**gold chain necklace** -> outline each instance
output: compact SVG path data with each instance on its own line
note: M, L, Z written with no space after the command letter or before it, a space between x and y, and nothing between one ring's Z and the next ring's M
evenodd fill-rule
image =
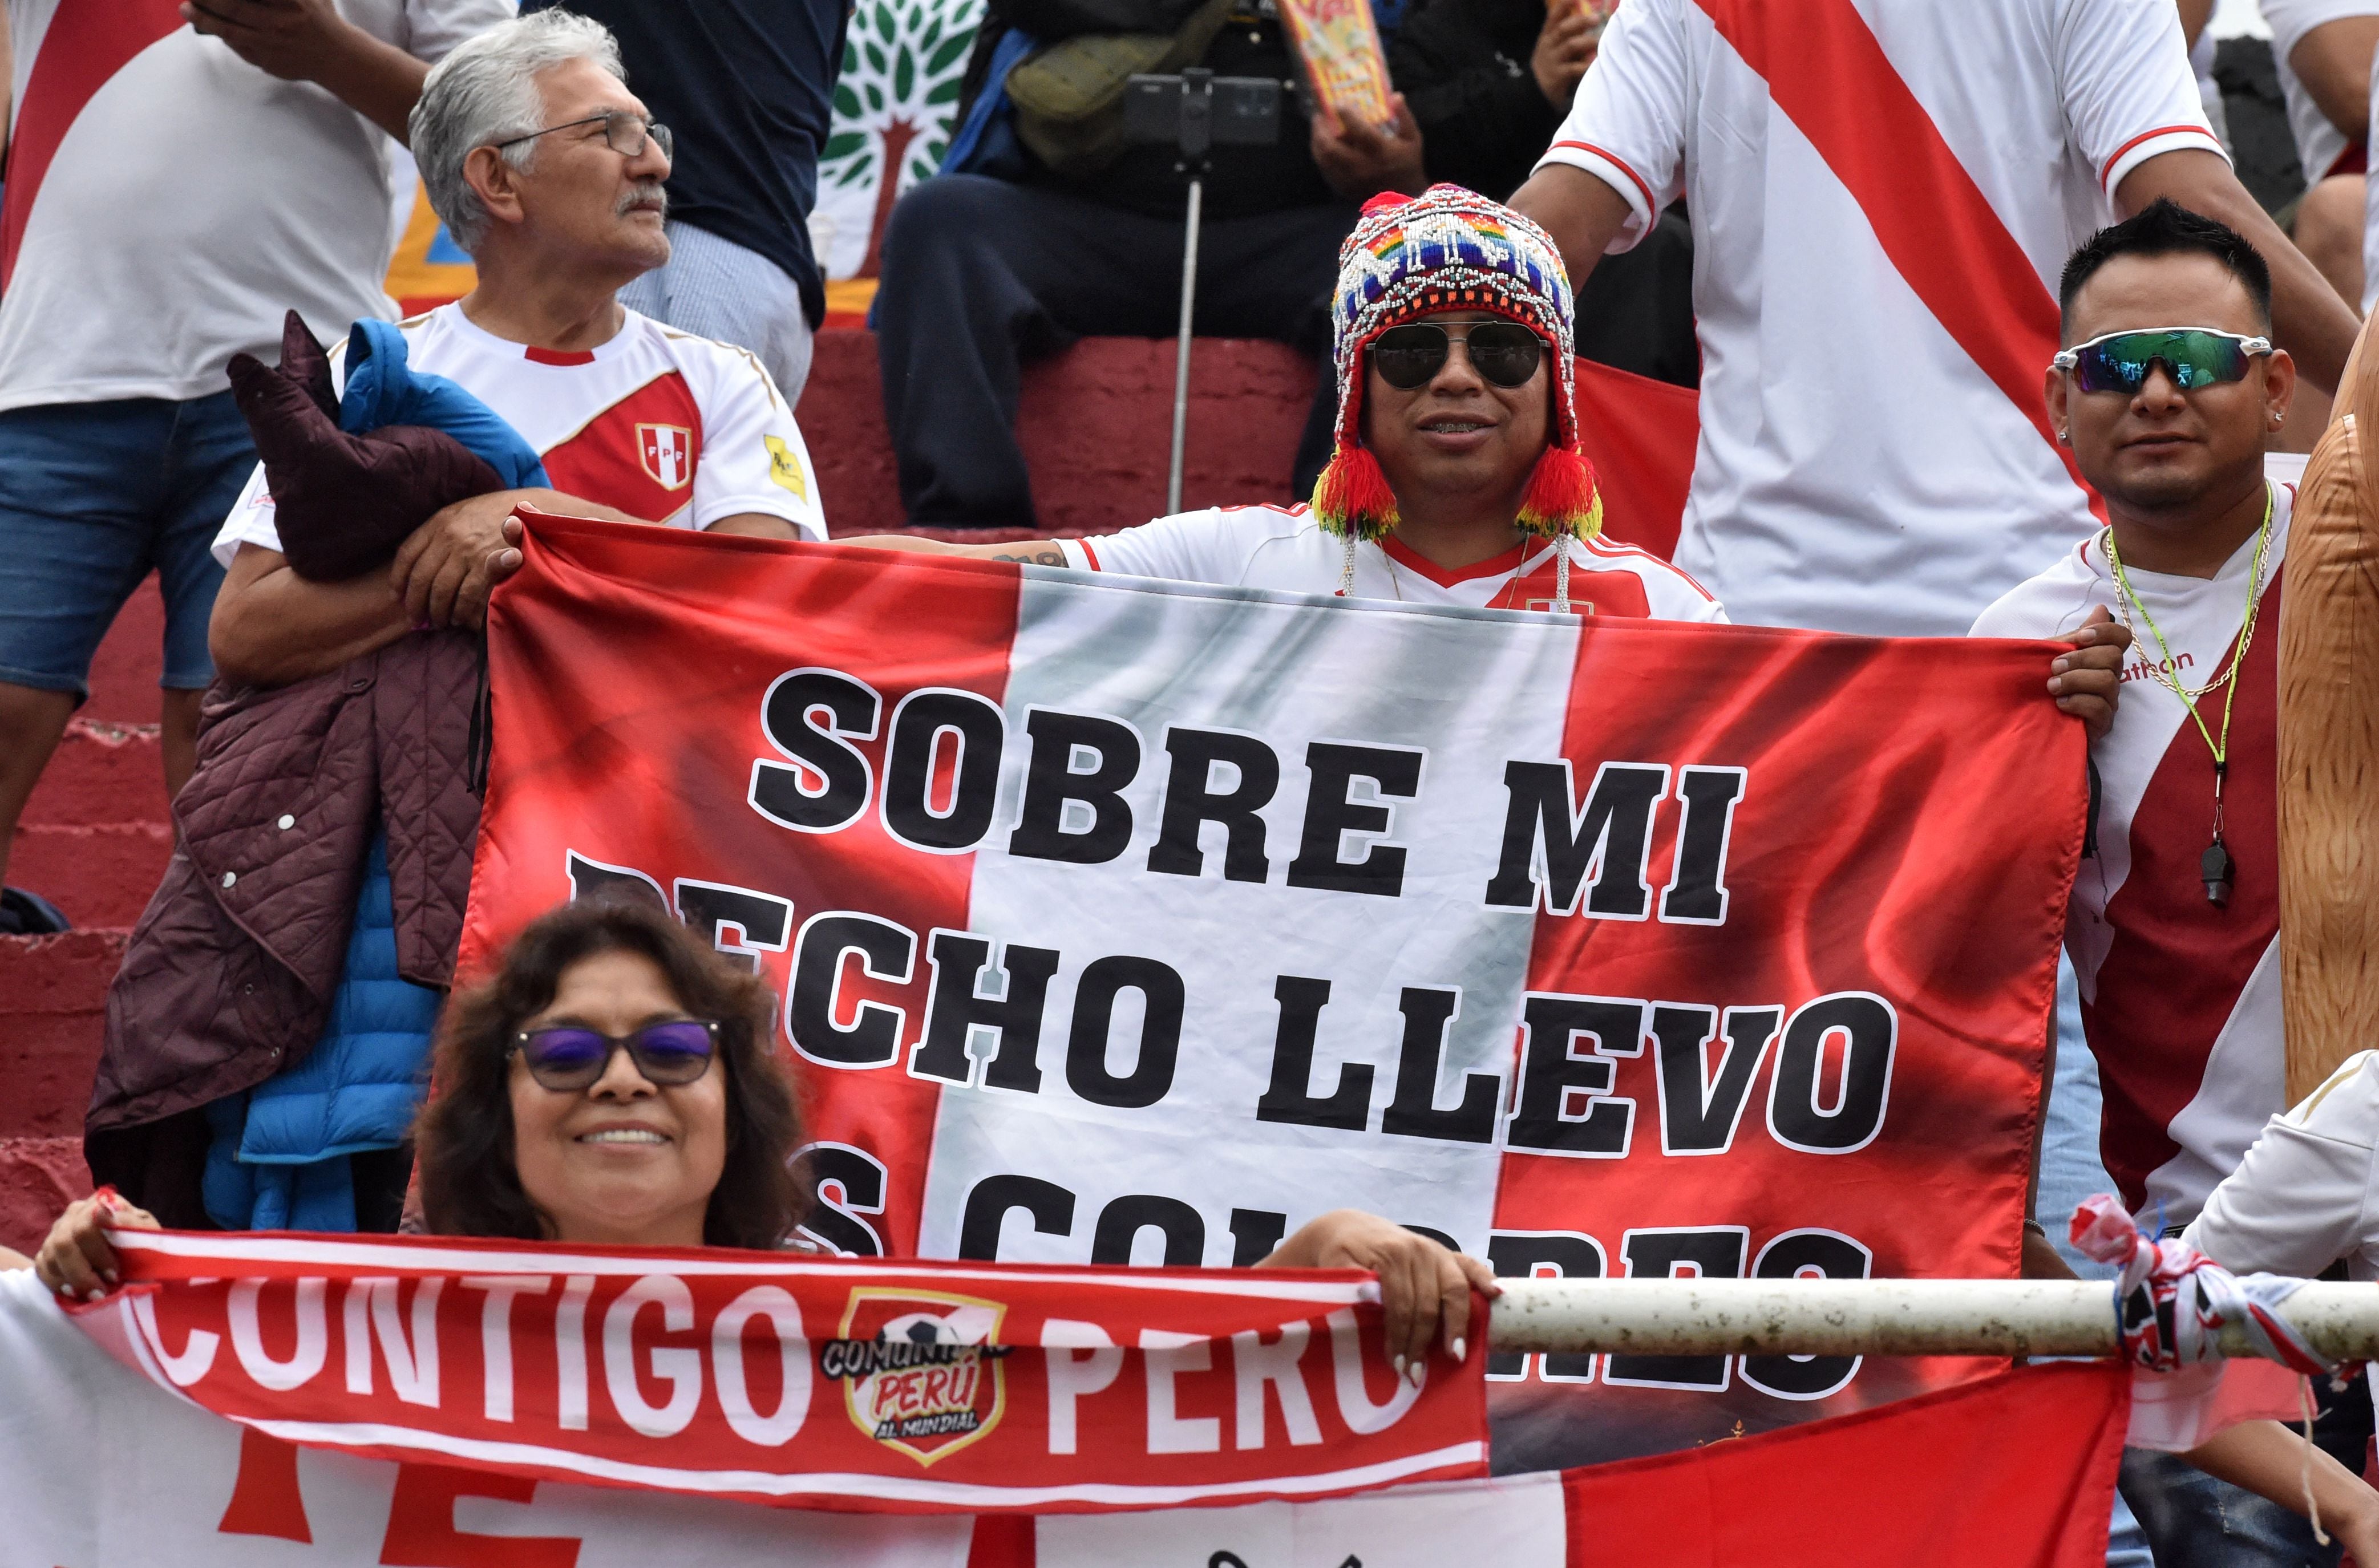
M2102 545L2117 586L2127 626L2131 624L2133 611L2154 639L2163 660L2150 671L2182 705L2213 754L2215 779L2211 842L2201 857L2201 878L2211 904L2227 906L2234 879L2235 866L2223 837L2223 797L2227 776L2230 724L2239 679L2256 628L2264 571L2274 518L2274 491L2266 480L2265 507L2252 561L2240 628L2228 667L2192 694L2179 680L2178 666L2167 639L2128 579L2110 525L2102 531ZM2195 700L2226 684L2219 736L2207 724Z

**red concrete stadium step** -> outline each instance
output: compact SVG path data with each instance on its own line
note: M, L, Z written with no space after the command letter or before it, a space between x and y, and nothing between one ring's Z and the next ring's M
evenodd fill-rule
M121 611L96 654L89 679L91 696L77 717L122 724L155 725L162 716L158 680L161 670L164 611L156 576L152 573L142 583Z
M1017 431L1030 464L1039 526L1050 533L1104 532L1144 521L1165 511L1176 348L1171 340L1097 338L1025 368ZM1286 499L1295 449L1319 375L1318 362L1275 343L1203 338L1193 344L1183 501L1190 507ZM888 531L904 525L882 401L875 339L865 331L830 329L818 332L811 376L796 411L836 535Z
M92 1185L83 1155L80 1136L47 1139L0 1139L0 1246L31 1256L54 1220L66 1204L91 1192Z
M127 932L79 931L45 937L0 937L0 1080L8 1089L0 1098L0 1139L78 1136L97 1058L107 988L127 947Z
M162 876L173 842L155 724L133 726L78 718L73 722L37 786L13 839L7 880L53 899L78 929L122 929L134 924ZM0 1018L6 1015L8 1000L0 993Z
M161 763L159 729L154 722L134 725L78 717L72 721L29 802L21 826L94 827L137 823L163 825L170 820Z
M128 939L125 933L85 931L42 938L0 937L0 1081L9 1088L0 1098L0 1246L30 1252L64 1203L91 1189L81 1150L82 1121L99 1051L106 990Z
M14 838L7 874L9 883L42 894L57 906L77 931L127 932L138 920L163 876L174 845L171 827L159 822L133 822L91 826L21 826ZM6 1018L6 1002L0 1002L0 1018Z
M8 1089L0 1098L0 1246L26 1252L37 1244L62 1204L91 1189L81 1150L81 1127L101 1044L106 992L129 939L127 932L86 930L41 938L0 937L0 1080Z

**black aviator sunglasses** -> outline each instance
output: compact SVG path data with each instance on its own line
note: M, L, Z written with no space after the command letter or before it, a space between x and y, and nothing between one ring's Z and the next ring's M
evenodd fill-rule
M1371 363L1388 386L1409 391L1427 385L1448 361L1453 343L1463 342L1469 363L1482 379L1501 388L1516 389L1527 384L1540 368L1546 344L1532 329L1516 322L1490 321L1472 323L1460 336L1433 322L1416 322L1391 328L1375 338L1369 348Z

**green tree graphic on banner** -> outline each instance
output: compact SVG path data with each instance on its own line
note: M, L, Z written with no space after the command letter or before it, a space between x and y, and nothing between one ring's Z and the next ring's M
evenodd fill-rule
M831 130L820 161L819 207L831 220L835 235L826 266L832 276L876 276L884 230L896 198L936 168L948 142L964 68L981 15L982 0L859 0L851 15Z

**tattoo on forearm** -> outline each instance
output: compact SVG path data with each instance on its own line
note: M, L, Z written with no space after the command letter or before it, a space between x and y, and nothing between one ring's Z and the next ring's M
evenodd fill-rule
M1062 549L1053 546L1045 546L1017 553L1000 553L990 556L991 560L1063 567L1069 564Z

